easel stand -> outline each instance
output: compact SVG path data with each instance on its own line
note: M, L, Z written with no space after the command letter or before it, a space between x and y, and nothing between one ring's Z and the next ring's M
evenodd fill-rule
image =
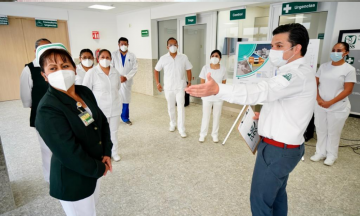
M232 126L230 130L227 135L222 144L223 145L225 144L232 131L236 125L243 112L247 106L248 105L243 105L243 107L235 121Z

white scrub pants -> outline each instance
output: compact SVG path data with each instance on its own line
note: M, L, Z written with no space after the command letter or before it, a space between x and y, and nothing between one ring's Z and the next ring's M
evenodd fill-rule
M341 112L327 111L316 105L315 110L315 123L317 136L316 153L322 156L336 160L338 156L338 151L341 134L343 128L346 120L349 116L350 110L349 108Z
M176 119L175 104L177 104L177 108L178 116L177 123L178 131L181 133L185 132L185 106L184 108L185 100L185 93L184 89L179 89L181 90L165 90L165 96L167 101L169 117L170 117L170 126L175 127L176 125Z
M98 179L94 193L90 196L86 198L76 201L66 201L60 200L62 206L67 216L96 216L96 205L98 201L100 194L100 179Z
M109 124L111 139L111 140L113 144L112 151L112 155L114 155L118 154L118 131L120 120L120 116L115 116L111 117L108 117L107 120Z
M213 109L213 118L212 137L218 137L218 133L220 120L222 109L223 101L209 101L203 100L202 103L203 101L202 107L203 105L203 112L201 128L200 136L205 138L208 132L210 118L211 114L211 110Z
M51 151L45 143L40 135L37 130L36 131L40 145L41 150L42 164L44 178L46 182L49 182L50 173L50 169L52 153Z

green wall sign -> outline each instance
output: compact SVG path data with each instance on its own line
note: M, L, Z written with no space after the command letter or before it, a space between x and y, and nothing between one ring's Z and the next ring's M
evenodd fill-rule
M185 24L188 25L192 25L196 24L197 20L197 16L195 15L191 16L189 16L185 18Z
M57 20L44 20L36 19L35 22L36 23L36 27L43 27L52 28L56 28L58 27L57 22Z
M239 10L234 10L230 11L230 20L236 20L245 19L246 17L246 9L237 9Z
M141 30L141 36L144 37L148 37L149 35L149 30Z
M290 3L283 3L282 6L282 15L293 14L300 13L304 13L317 11L317 2L292 2Z
M8 18L7 16L1 15L0 16L0 25L9 25Z
M319 33L318 35L318 39L324 39L324 33Z

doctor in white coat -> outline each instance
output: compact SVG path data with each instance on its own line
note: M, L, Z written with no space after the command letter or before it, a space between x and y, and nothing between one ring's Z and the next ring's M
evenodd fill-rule
M113 144L111 157L115 160L113 161L120 161L120 157L118 154L118 130L120 121L121 107L121 97L119 93L121 83L120 82L120 77L119 73L115 68L110 65L111 59L111 55L110 51L104 49L99 51L99 64L93 68L88 71L85 76L83 81L83 85L88 87L93 92L99 107L104 114L107 118L109 124L111 136L111 140Z
M129 125L133 125L129 117L129 104L131 100L131 90L133 83L133 78L137 72L138 66L137 60L135 55L128 51L129 42L127 38L121 37L118 42L119 49L112 53L113 58L112 59L112 65L119 71L121 78L121 88L120 90L123 104L122 105L122 109L121 118L123 122Z

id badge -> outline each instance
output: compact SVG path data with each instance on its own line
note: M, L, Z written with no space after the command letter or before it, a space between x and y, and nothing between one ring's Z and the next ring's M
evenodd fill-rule
M83 112L78 115L82 121L85 125L86 126L87 126L94 122L94 120L90 114L86 111Z

